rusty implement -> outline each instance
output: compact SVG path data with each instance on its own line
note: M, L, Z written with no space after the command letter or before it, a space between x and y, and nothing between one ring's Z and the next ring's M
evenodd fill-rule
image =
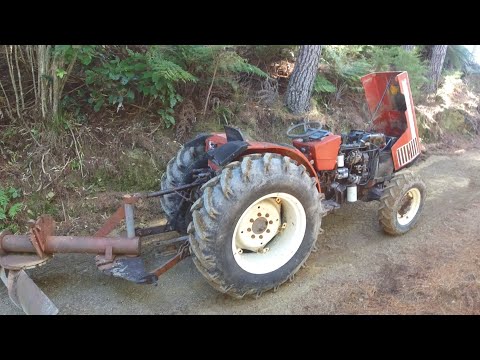
M55 315L60 311L41 289L34 283L25 270L34 268L45 263L58 253L88 253L96 255L95 261L97 268L105 274L130 281L139 284L156 284L159 275L165 272L188 255L188 237L179 237L175 239L166 240L165 244L181 243L178 253L160 267L150 273L146 271L144 262L141 256L140 238L173 231L174 225L170 224L141 229L135 228L134 217L134 205L142 199L154 198L172 193L183 193L182 198L186 200L191 191L209 180L207 176L198 179L190 184L171 189L148 193L140 193L124 196L122 205L109 217L101 228L92 236L58 236L54 234L56 226L52 217L44 215L37 220L29 222L30 230L28 235L13 235L6 231L0 232L0 277L7 288L9 296L13 303L20 308L27 314L38 315ZM123 222L125 222L126 236L108 236Z
M9 270L7 276L4 268L0 266L0 277L8 290L9 296L13 303L24 311L28 315L56 315L59 311L55 305L32 280L26 273L24 270Z
M137 283L148 284L155 284L156 286L159 276L161 275L173 267L186 257L190 255L188 241L184 241L180 247L176 255L169 260L164 264L151 272L142 277Z
M140 251L139 237L132 238L84 237L54 236L55 223L50 216L41 216L37 221L31 224L30 235L12 235L6 232L0 233L0 277L7 288L9 296L13 303L20 308L27 314L36 315L54 315L58 313L57 307L33 281L24 270L44 264L56 253L74 253L117 254L139 255Z

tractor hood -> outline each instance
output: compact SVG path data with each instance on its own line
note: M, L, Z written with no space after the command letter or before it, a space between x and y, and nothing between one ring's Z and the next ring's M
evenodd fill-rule
M365 92L366 100L372 116L371 120L375 131L380 132L398 139L392 149L392 154L394 161L396 171L414 160L420 153L419 139L414 107L408 76L407 72L379 72L377 73L372 73L362 77L361 81Z

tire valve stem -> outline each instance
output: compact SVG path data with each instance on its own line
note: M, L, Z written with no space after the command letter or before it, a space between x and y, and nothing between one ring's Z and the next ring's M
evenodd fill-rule
M238 247L237 252L238 254L242 254L243 253L243 249L239 248Z
M276 203L279 204L281 203L281 198L277 197L275 200Z
M285 229L287 227L287 223L286 222L282 224L281 229Z
M260 253L265 253L269 251L269 248L267 247L264 248L259 250Z

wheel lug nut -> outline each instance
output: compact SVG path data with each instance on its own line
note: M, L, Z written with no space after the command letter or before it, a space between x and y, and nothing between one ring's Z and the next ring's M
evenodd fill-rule
M273 221L271 220L270 219L269 224L273 224Z
M250 219L250 222L253 223L254 221L254 219Z
M257 216L260 217L263 215L260 213L258 213Z
M266 217L268 218L269 216L268 212L265 216Z
M250 232L251 230L251 228L248 228L247 231Z
M266 232L269 233L270 233L270 229L267 229Z
M263 235L260 235L259 238L262 239L263 239Z
M254 239L255 237L255 235L252 235L251 238Z

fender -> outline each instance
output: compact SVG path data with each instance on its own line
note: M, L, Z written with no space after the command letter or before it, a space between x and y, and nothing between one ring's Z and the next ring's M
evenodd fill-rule
M226 133L217 133L205 139L206 149L212 160L209 160L209 166L215 170L219 170L223 164L219 164L218 161L211 161L217 159L228 159L228 162L240 160L242 156L253 154L274 153L289 157L294 160L299 164L304 165L310 175L315 178L317 190L321 192L320 184L317 173L307 158L297 149L273 143L252 141L247 141L245 147L245 142L241 142L243 146L240 146L240 140L238 146L229 147L227 153L223 150L221 156L217 155L222 146L228 143Z

